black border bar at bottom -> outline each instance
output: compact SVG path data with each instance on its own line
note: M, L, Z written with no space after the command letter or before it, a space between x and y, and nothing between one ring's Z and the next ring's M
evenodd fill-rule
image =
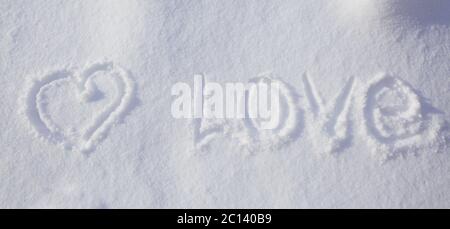
M360 224L360 226L386 226L386 220L393 220L408 224L415 225L423 220L426 215L427 220L432 217L433 222L441 221L446 223L450 217L450 211L446 210L326 210L296 210L292 209L280 210L266 209L268 210L256 209L213 209L209 210L203 209L175 209L121 210L106 210L0 210L0 218L1 222L11 221L16 225L23 223L43 224L49 226L54 223L58 226L64 226L58 222L66 222L71 226L83 226L88 225L95 226L126 226L135 225L180 225L206 227L217 226L231 226L235 225L250 226L260 226L293 225L304 226L312 222L315 226L331 225L336 225L349 226L357 222L362 222L367 221L368 225Z

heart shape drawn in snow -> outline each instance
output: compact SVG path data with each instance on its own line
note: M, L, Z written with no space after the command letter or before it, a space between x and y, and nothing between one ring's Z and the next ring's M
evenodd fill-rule
M130 77L127 71L116 65L111 62L98 62L89 66L79 73L70 69L64 69L52 72L39 79L35 79L31 84L24 99L24 108L22 112L25 114L33 128L39 136L55 144L60 144L66 149L76 149L82 152L92 152L96 147L106 136L112 126L121 121L132 108L132 105L135 98L135 86L134 82ZM99 103L98 100L105 100L101 95L99 88L101 82L105 82L110 85L109 89L109 93L114 95L109 99L108 103ZM51 113L49 110L49 103L55 99L60 99ZM62 121L57 122L54 116L55 110L63 113L59 117ZM75 119L75 128L70 128L60 123L73 122ZM101 105L92 105L91 113L85 111L83 108L96 103ZM78 117L85 115L85 120L81 122ZM50 91L55 92L52 96L45 95ZM95 80L103 76L103 81ZM66 86L71 84L73 87ZM66 90L71 88L74 90ZM64 88L64 85L69 88Z

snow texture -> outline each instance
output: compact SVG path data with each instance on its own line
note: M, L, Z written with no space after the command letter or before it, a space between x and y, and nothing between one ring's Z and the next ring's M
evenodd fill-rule
M0 93L2 97L0 111L0 208L450 208L450 202L450 61L450 1L444 0L263 0L162 1L122 0L77 1L73 0L0 0ZM203 118L175 119L171 114L171 87L178 82L193 83L194 75L202 75L204 80L223 84L234 82L268 84L275 82L280 85L280 106L276 129L263 129L261 119L247 117L232 119ZM251 94L247 89L245 106L252 111Z

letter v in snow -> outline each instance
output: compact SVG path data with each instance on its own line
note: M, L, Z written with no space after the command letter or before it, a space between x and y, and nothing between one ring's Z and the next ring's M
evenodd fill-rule
M349 119L351 102L355 81L353 76L346 83L344 87L337 96L332 103L327 102L325 103L317 91L315 86L310 79L306 72L303 76L303 82L305 94L312 115L309 119L310 127L314 129L310 131L315 142L322 148L325 147L325 152L336 152L348 146L351 140L350 130L351 126L351 123ZM325 140L323 137L325 135Z

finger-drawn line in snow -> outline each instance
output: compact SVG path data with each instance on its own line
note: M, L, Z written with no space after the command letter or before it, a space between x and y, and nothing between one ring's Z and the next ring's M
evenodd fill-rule
M193 124L194 136L194 140L195 148L199 150L202 150L207 147L210 142L221 133L223 134L224 128L224 123L218 122L214 122L214 120L210 119L194 118L192 124Z
M415 148L419 148L441 140L439 134L443 126L444 122L443 116L434 108L429 105L405 82L397 78L384 74L380 74L364 89L364 94L360 97L366 99L362 103L363 118L364 118L366 134L373 144L375 153L380 154L383 159L387 159L398 156L398 154L405 153Z
M243 98L236 98L238 101L242 99L245 113L241 118L235 119L231 119L223 118L219 119L201 118L194 118L192 122L194 131L193 135L195 148L200 149L206 148L210 142L221 135L227 136L238 141L240 146L245 147L250 150L257 149L271 148L279 146L294 139L300 135L303 127L300 122L302 113L300 108L296 105L298 97L288 85L280 80L272 78L268 76L261 76L250 80L248 85L243 94ZM279 109L271 109L276 110L275 114L270 116L270 123L275 123L273 128L266 128L268 120L263 118L250 115L251 112L258 113L260 106L252 106L248 103L251 101L256 103L260 102L260 95L258 91L251 89L255 87L272 85L272 83L277 83L279 92Z
M313 131L311 136L322 145L319 146L327 152L337 152L350 145L351 137L351 122L349 118L353 92L355 87L355 81L353 76L349 79L344 87L334 100L334 103L326 103L319 94L315 86L306 72L303 76L303 82L306 100L312 115L311 119L308 123L312 124L311 128L317 129L321 131ZM326 139L319 141L317 139L322 139L321 135L325 135Z
M98 62L91 65L79 74L76 70L64 69L47 74L38 79L34 79L30 86L24 99L24 108L22 112L28 118L29 122L38 135L52 143L61 145L66 149L76 149L82 152L91 152L104 139L111 128L117 123L121 122L128 112L132 109L132 105L135 98L135 86L134 82L130 77L127 71L111 62ZM52 88L59 87L63 81L70 81L76 83L80 102L87 103L94 101L101 98L101 93L98 89L96 84L93 80L98 73L103 73L112 79L116 87L117 94L105 108L91 118L87 124L80 123L81 129L80 133L66 134L71 131L64 130L56 124L48 112L44 92Z
M194 142L198 148L205 148L214 139L221 135L228 136L239 141L241 146L246 146L249 150L273 149L291 142L306 128L312 141L325 152L339 152L350 146L353 139L353 121L357 120L361 122L362 137L373 147L376 156L384 160L392 158L410 151L418 153L417 149L428 147L427 150L443 147L447 147L449 138L445 134L445 122L442 112L433 107L417 92L405 82L400 79L384 74L377 75L373 81L366 84L359 82L353 77L349 78L342 90L332 102L324 102L308 75L305 74L302 79L306 109L305 115L299 103L299 97L289 85L279 80L265 75L252 79L249 83L262 84L277 81L280 86L280 112L275 115L278 125L272 129L261 128L261 118L253 118L247 113L243 119L194 119ZM257 108L249 103L255 95L245 90L245 109L248 113Z
M271 129L262 128L261 122L267 121L260 118L253 118L249 115L243 120L249 137L249 141L241 136L237 138L241 140L242 144L246 144L253 148L259 149L279 147L280 146L296 139L301 134L303 127L303 123L301 123L303 113L299 106L297 105L299 96L295 92L288 84L278 79L265 75L264 75L251 79L250 82L256 85L261 84L269 85L274 82L279 85L279 102L280 106L277 113L274 118L277 124L275 128ZM247 112L256 112L251 110L258 107L250 105L250 101L256 101L253 97L258 95L247 92L246 101Z
M192 121L193 135L194 145L197 150L202 150L208 147L210 142L214 139L220 134L223 134L224 128L224 120L204 118L200 115L200 117L193 118ZM198 85L194 83L197 88L195 89L200 91L199 95L193 100L198 100L198 104L194 105L194 109L201 110L201 112L197 112L203 114L205 109L204 104L204 95L206 79L203 75L197 75L197 80L201 81Z

